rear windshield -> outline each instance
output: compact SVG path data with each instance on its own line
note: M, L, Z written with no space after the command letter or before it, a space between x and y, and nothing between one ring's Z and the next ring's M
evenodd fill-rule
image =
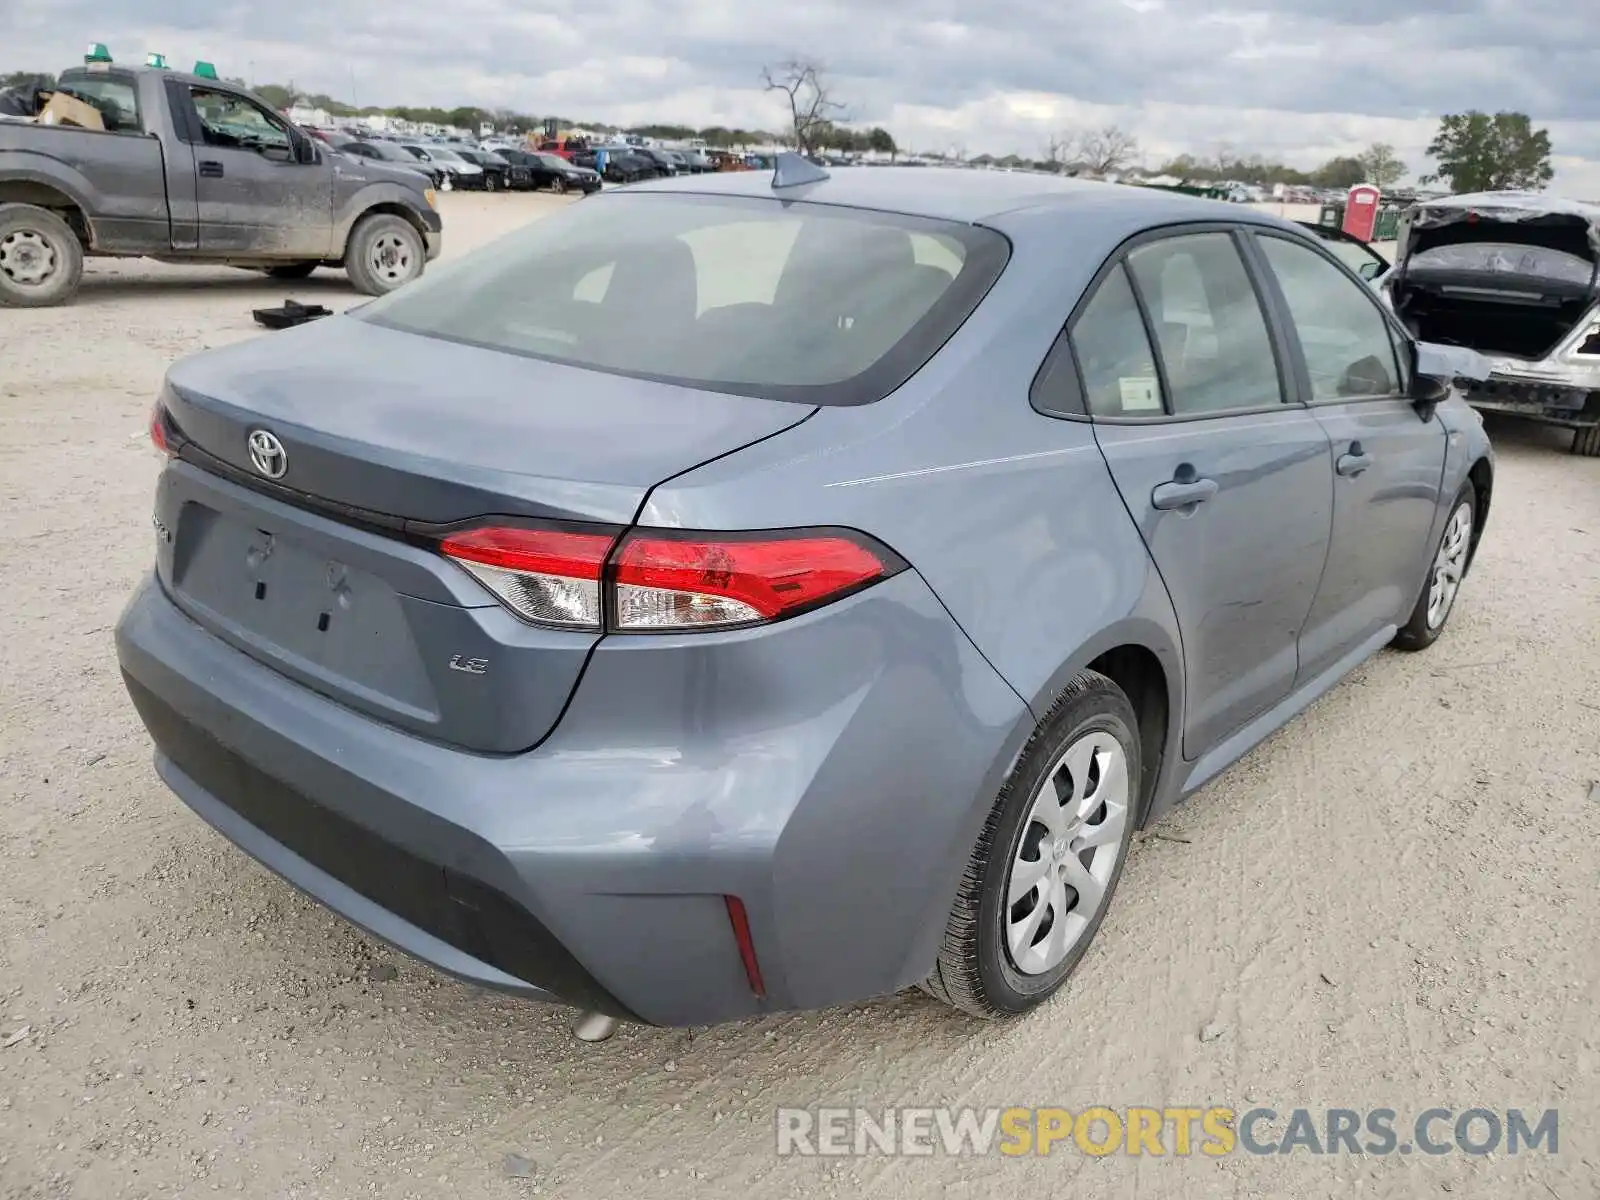
M920 368L965 320L1005 265L1010 246L1000 234L979 227L822 205L677 193L622 192L582 200L360 309L359 318L406 331L606 371L711 390L820 404L858 404L880 399Z

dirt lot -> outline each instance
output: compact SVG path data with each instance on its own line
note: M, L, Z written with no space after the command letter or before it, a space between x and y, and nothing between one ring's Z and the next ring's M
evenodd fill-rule
M1442 1194L1574 1200L1600 1195L1600 797L1600 473L1600 462L1567 456L1564 439L1499 424L1500 476L1488 535L1447 637L1426 655L1383 654L1137 845L1112 914L1080 974L1048 1008L1017 1025L970 1025L915 993L863 1007L692 1032L629 1028L599 1047L570 1040L567 1013L472 991L372 943L231 849L160 786L116 671L110 627L153 556L148 507L157 465L143 426L163 371L178 356L257 333L247 310L289 295L340 306L355 299L337 272L289 287L236 271L138 264L93 265L79 305L58 311L0 311L0 995L0 1197L105 1198L235 1193L271 1198L596 1196L935 1196L958 1200L994 1194L1208 1197ZM1174 1105L1393 1108L1560 1108L1559 1154L1485 1157L1089 1158L1068 1147L1046 1158L780 1159L773 1154L775 1105ZM446 238L453 253L547 210L551 200L449 195Z

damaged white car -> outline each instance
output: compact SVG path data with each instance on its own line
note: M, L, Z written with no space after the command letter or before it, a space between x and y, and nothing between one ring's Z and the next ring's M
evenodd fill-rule
M1488 359L1489 377L1466 388L1465 396L1476 409L1512 415L1573 430L1573 452L1600 457L1600 206L1531 193L1496 192L1461 195L1427 201L1411 208L1400 221L1398 259L1381 284L1398 316L1420 340L1470 348Z

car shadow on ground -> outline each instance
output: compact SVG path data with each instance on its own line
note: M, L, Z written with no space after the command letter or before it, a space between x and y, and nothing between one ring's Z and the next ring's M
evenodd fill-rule
M1569 453L1573 436L1572 430L1542 424L1499 413L1483 413L1484 427L1497 451L1513 448Z
M251 300L265 295L300 297L312 293L319 299L342 296L354 303L370 298L357 293L342 270L331 268L320 269L307 278L295 280L274 279L257 270L214 268L204 271L197 269L177 274L144 275L120 274L85 275L75 304L81 306L129 298L147 297L192 296L198 293L235 294Z

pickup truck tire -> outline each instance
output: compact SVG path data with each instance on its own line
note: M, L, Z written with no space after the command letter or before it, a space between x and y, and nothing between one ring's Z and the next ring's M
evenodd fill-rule
M356 225L346 246L345 265L346 271L357 290L367 295L383 295L421 275L425 265L426 253L422 237L408 221L401 217L386 213L373 213L362 218Z
M1600 425L1592 425L1587 427L1575 430L1572 445L1572 453L1586 457L1600 457Z
M300 280L308 277L322 264L316 261L287 264L266 268L265 273L271 278L281 280Z
M79 288L83 268L83 248L77 236L65 221L47 209L25 204L0 204L0 305L19 307L44 307L68 303Z

